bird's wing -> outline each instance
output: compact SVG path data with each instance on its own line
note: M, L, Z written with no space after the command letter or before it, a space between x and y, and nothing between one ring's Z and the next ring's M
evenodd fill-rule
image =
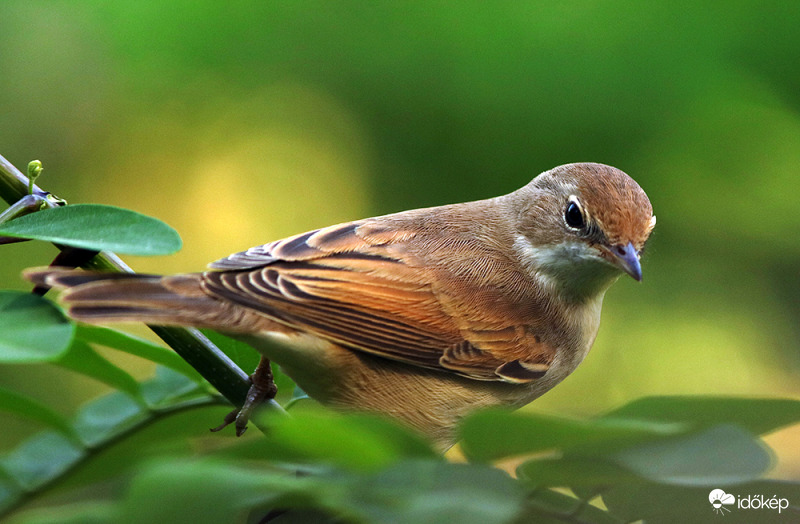
M417 235L414 231L367 220L338 225L310 232L238 253L214 263L203 276L203 285L208 293L254 309L284 324L361 351L428 368L448 371L481 380L500 380L523 383L543 376L554 356L554 350L523 328L510 326L506 320L474 312L472 308L461 308L437 289L446 270L420 266L403 246ZM488 288L485 293L500 293Z

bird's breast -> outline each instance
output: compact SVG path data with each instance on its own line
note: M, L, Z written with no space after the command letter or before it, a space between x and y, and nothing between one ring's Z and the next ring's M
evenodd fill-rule
M595 298L583 303L566 309L564 313L564 321L571 336L565 338L565 345L559 350L556 358L551 368L552 378L558 382L574 371L587 355L593 344L599 328L603 295L602 293Z

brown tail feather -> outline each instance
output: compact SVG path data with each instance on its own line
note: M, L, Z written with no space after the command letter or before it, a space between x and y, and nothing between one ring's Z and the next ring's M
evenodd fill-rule
M24 271L25 278L37 284L64 290L60 299L65 305L71 318L85 322L98 324L114 322L144 322L149 324L205 327L236 330L234 316L229 306L203 292L200 274L193 274L165 277L150 275L90 272L80 270L51 268L35 268Z
M49 267L38 267L34 268L29 268L23 271L23 277L37 285L44 285L60 289L64 289L77 286L84 283L95 281L100 279L108 281L128 279L134 276L138 278L153 277L155 275L123 273L106 273L77 270L69 268Z

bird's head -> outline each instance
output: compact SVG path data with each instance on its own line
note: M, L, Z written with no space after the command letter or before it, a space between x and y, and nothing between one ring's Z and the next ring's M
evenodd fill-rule
M649 199L640 186L624 172L608 165L589 163L577 163L557 167L538 176L529 184L511 195L521 210L517 218L517 237L515 241L515 250L528 270L569 296L579 299L585 299L605 290L623 271L638 281L642 280L640 257L645 244L656 222Z

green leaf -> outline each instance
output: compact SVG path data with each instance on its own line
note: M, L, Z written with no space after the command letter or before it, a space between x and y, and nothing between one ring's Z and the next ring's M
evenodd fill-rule
M771 466L771 457L763 445L750 434L735 426L726 425L715 427L700 433L645 444L617 453L613 458L618 464L644 478L661 483L694 486L732 485L756 479Z
M522 507L524 493L520 485L503 472L494 468L468 464L456 464L440 461L406 460L373 475L355 476L349 483L348 497L340 510L349 509L362 515L364 522L434 524L446 522L456 522L460 524L478 524L512 522L519 513ZM334 476L331 480L336 484L338 479Z
M517 474L519 478L528 484L535 487L543 486L548 487L587 487L613 485L639 480L639 477L615 463L606 456L559 456L538 458L526 461L517 468Z
M124 512L121 522L190 522L199 524L223 522L244 521L244 513L248 508L263 507L263 512L253 512L254 521L260 521L270 506L285 508L318 508L347 522L378 522L388 524L436 524L444 522L456 522L460 524L511 523L522 510L524 494L519 485L504 473L493 468L439 461L405 461L368 475L336 470L299 476L269 469L256 469L232 463L203 460L153 463L134 479L123 506Z
M517 470L519 478L534 486L585 487L598 487L619 485L646 480L666 484L675 484L691 486L699 485L732 484L753 480L765 472L771 464L771 456L762 443L736 426L718 426L707 430L635 445L619 451L584 454L562 454L535 458L521 464Z
M313 406L302 409L294 409L291 416L267 413L261 418L268 428L266 434L265 455L273 459L290 462L321 462L359 470L370 470L386 466L403 458L416 457L433 458L438 456L422 438L394 422L374 415L362 414L343 415L321 410Z
M0 410L37 421L50 427L60 432L69 437L77 439L77 436L69 422L62 416L53 410L37 401L21 394L2 388L0 388Z
M211 399L209 391L190 378L169 368L158 366L154 377L140 385L142 396L152 409L168 408L176 404L199 399Z
M462 451L472 460L485 461L557 449L562 450L580 450L584 453L621 449L643 441L659 439L682 432L683 428L680 424L610 418L604 419L577 420L553 416L494 410L489 410L476 413L468 417L460 426Z
M35 239L84 249L100 251L106 250L124 254L149 256L170 254L180 250L182 243L180 237L174 229L157 219L132 211L112 206L93 204L79 204L53 208L26 215L0 225L0 236Z
M80 461L87 454L85 449L60 433L45 431L30 438L0 460L0 465L4 470L15 478L19 484L31 490L48 482L60 475Z
M118 392L114 392L92 401L83 406L78 413L74 422L75 430L80 434L83 441L93 447L112 439L143 422L153 415L138 403L133 401L130 396Z
M589 455L572 455L536 458L525 462L517 470L520 479L533 486L582 488L595 487L604 489L612 485L622 489L628 485L655 482L666 485L701 486L731 485L756 479L770 467L770 456L763 446L750 435L733 426L718 426L708 431L646 443L616 453Z
M197 383L204 383L203 379L198 372L172 350L121 331L103 327L82 324L77 326L76 337L86 341L119 350L151 361L174 370L188 377Z
M96 353L87 343L76 339L70 347L69 351L60 357L57 363L58 365L93 378L114 388L125 392L132 397L143 402L138 382L130 375Z
M735 424L755 434L763 434L791 424L800 423L800 401L791 399L747 398L716 397L710 396L667 396L665 397L649 397L636 400L604 416L608 418L630 418L658 422L679 422L700 427L707 427L723 424Z
M0 363L23 363L49 361L56 359L66 351L72 340L75 327L54 304L38 296L28 293L13 291L0 291Z
M315 479L295 477L287 474L236 466L230 463L224 463L207 460L159 460L147 464L133 480L126 497L120 506L122 513L119 523L164 522L191 522L197 524L214 524L222 522L243 522L242 511L251 505L273 501L285 494L297 491L310 491L320 485Z

